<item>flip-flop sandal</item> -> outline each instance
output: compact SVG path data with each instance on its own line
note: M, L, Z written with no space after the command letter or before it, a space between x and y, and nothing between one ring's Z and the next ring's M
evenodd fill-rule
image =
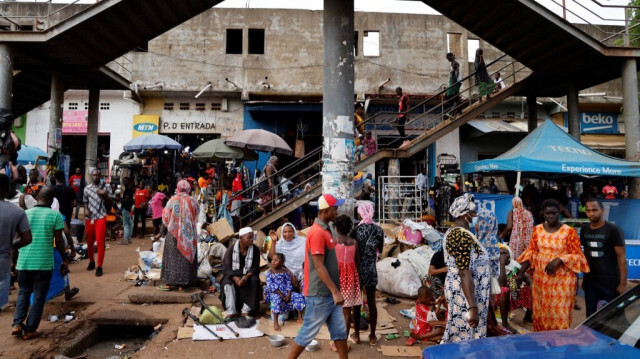
M377 338L375 337L369 337L369 343L371 347L372 345L372 347L377 345Z
M166 285L161 285L155 288L159 289L157 290L164 291L171 291L174 289L170 286Z
M383 300L386 302L392 304L397 304L401 302L395 298L389 297L387 297Z
M396 339L400 338L400 335L396 333L390 333L386 335L385 339L390 340Z
M356 333L351 333L349 336L349 337L354 344L360 344L360 342L361 342L359 337L354 334Z
M336 349L335 343L334 341L330 341L329 345L331 350L335 352L337 352L337 347ZM347 346L347 352L351 351L350 350L350 346L348 344Z

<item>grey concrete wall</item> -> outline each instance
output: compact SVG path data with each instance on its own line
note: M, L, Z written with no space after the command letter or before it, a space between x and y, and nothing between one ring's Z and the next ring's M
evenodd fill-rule
M149 52L133 54L133 79L138 80L144 85L152 85L159 81L164 82L163 91L197 91L209 81L213 84L211 92L236 90L224 78L229 78L246 93L278 95L322 95L322 12L302 10L258 9L222 9L214 8L151 41L148 46ZM461 33L465 50L467 38L478 38L443 16L377 13L359 13L355 14L355 29L358 33L358 54L356 58L356 73L355 88L357 94L373 94L378 92L378 85L388 78L391 79L380 92L391 94L398 85L411 94L435 93L441 85L447 82L449 65L445 58L447 50L447 33ZM265 28L265 55L247 55L247 32L249 28ZM244 49L242 55L229 55L225 53L226 29L244 29ZM364 31L380 31L380 57L366 57L362 55ZM487 61L495 59L500 53L481 41ZM464 74L467 74L466 54L456 50ZM262 85L266 76L269 89Z
M35 18L46 19L48 14L53 13L67 5L68 4L51 4L50 7L47 3L23 2L4 2L0 4L0 13L14 22L23 25L32 26L35 22ZM65 8L59 12L53 15L48 18L50 27L70 17L92 5L93 4L75 4ZM12 24L5 19L0 18L0 26Z

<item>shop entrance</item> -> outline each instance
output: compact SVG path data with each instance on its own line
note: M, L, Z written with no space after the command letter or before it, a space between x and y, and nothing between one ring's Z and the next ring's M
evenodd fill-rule
M77 167L84 169L86 157L86 148L87 138L85 133L81 135L63 135L62 140L62 153L70 155L70 172L73 173ZM110 134L98 134L98 148L97 155L98 167L101 171L103 176L106 177L109 175L108 168L110 153Z

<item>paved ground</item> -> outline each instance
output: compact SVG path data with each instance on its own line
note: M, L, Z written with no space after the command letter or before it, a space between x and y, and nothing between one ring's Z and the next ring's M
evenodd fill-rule
M123 274L127 267L137 263L137 248L149 250L152 242L148 239L134 239L133 245L125 246L110 242L106 255L103 277L96 278L93 271L84 270L89 262L85 260L72 264L70 278L72 285L80 288L80 292L71 302L65 303L59 297L46 305L41 326L42 337L26 342L9 335L13 314L13 308L0 313L0 328L4 328L3 335L0 335L0 358L48 358L77 343L84 334L92 331L95 322L108 323L112 321L128 322L129 324L154 325L160 322L164 322L162 329L157 336L145 344L144 348L134 353L132 357L149 359L186 357L195 358L224 357L241 358L282 358L290 347L279 350L271 347L266 337L254 339L232 340L221 342L193 342L188 339L176 340L177 328L182 325L181 311L187 304L159 304L143 305L131 304L128 299L130 294L161 296L174 296L178 293L160 293L153 287L134 287L134 282L123 281ZM403 300L400 304L387 306L388 313L397 318L396 327L401 334L407 328L410 321L399 314L399 310L410 308L413 303L408 300ZM382 355L366 343L352 347L350 358L378 358ZM320 350L313 353L304 353L301 358L336 358L335 353L331 352L326 341L320 341ZM62 314L75 309L77 318L69 323L51 323L46 320L49 314ZM107 342L103 347L104 351L90 354L89 358L103 358L113 355L126 355L128 351L109 351L113 343ZM584 311L574 311L573 327L584 320ZM405 338L401 338L390 341L381 340L381 345L404 345ZM522 312L517 311L517 316L512 320L516 324L531 331L532 327L521 324ZM217 295L206 295L206 302L220 305ZM10 302L15 304L15 290L10 297ZM584 307L582 297L578 297L578 303ZM286 339L287 344L291 344L291 339Z

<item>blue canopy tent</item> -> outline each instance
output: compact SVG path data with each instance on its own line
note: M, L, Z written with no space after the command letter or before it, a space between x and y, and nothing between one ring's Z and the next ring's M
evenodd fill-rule
M493 172L517 171L519 185L521 172L533 172L558 173L571 175L640 177L640 162L622 160L597 152L582 144L564 131L550 120L546 120L542 125L537 128L510 150L495 158L462 164L462 173Z

